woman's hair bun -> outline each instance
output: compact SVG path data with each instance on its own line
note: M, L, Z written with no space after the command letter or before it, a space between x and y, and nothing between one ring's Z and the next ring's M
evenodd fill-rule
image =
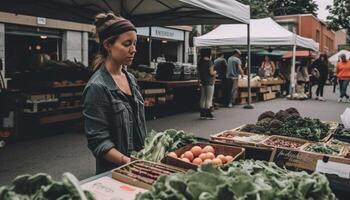
M118 17L114 14L110 12L108 13L101 13L95 16L95 23L94 23L97 28L98 28L104 25L109 26L107 25L111 23L107 23L112 20L115 21Z

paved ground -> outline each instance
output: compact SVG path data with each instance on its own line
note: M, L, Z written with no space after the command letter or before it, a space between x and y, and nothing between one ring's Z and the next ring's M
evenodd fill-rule
M86 146L86 140L83 133L64 133L44 138L10 144L0 150L0 185L8 184L15 177L21 174L43 172L50 174L56 179L60 178L62 173L69 171L76 175L80 179L84 179L94 175L95 167L94 159ZM302 115L324 120L341 121L339 116L350 103L338 103L336 100L336 94L331 93L330 88L327 88L326 95L327 101L323 102L314 100L300 101L292 101L284 99L278 99L254 104L256 109L250 110L246 110L239 106L232 108L223 108L215 111L216 120L198 120L200 114L196 113L185 113L150 121L147 122L148 129L161 130L171 128L180 129L194 133L199 136L206 137L214 133L224 130L233 128L243 124L256 121L259 114L267 110L271 110L276 112L280 109L285 109L289 107L295 107L300 111Z

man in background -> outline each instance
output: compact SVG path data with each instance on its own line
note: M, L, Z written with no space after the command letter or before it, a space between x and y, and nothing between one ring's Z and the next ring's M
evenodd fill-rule
M240 59L241 53L238 49L234 49L232 57L229 57L227 65L225 85L224 94L225 103L227 107L231 108L236 101L238 93L238 82L239 74L244 75L244 73L242 69L242 64Z

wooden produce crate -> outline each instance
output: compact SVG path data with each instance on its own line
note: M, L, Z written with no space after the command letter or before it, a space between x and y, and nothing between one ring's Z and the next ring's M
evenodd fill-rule
M263 93L261 96L263 101L274 99L278 96L277 95L276 92L270 92L266 93Z
M268 80L262 79L261 81L261 85L279 85L284 83L284 81L280 79L276 80Z
M118 168L112 170L112 178L124 183L138 187L146 189L151 189L152 185L157 179L159 177L163 175L169 175L173 173L184 172L184 170L174 167L168 165L141 160L136 160L129 163Z
M274 91L280 92L281 90L281 85L273 85L272 87L271 85L271 90Z
M260 142L264 140L269 136L265 135L261 135L253 133L244 132L236 131L238 129L232 129L234 130L229 130L218 133L214 135L211 135L210 138L213 141L217 141L222 142L228 144L244 145L255 146L260 146ZM248 140L246 141L237 137L249 137L251 136L261 136L261 139L256 141L250 140L249 142Z
M190 149L194 146L199 146L203 148L208 145L210 145L214 148L215 152L215 157L220 154L222 154L226 156L229 155L233 157L232 161L242 159L244 159L245 153L245 149L240 147L236 147L224 145L215 144L201 143L197 143L195 144L189 144L175 151L178 157L187 151L192 150ZM179 158L172 157L168 155L160 161L162 162L162 163L180 168L187 169L191 169L196 170L199 166L191 163L189 163L184 161Z
M303 149L302 147L301 151L306 152L312 155L312 154L317 155L321 155L331 157L345 157L346 151L345 147L340 145L336 145L324 143L320 143L320 144L324 144L330 146L335 147L339 149L339 153L335 155L333 154L327 154L321 153L310 151L308 150L309 146L316 144L319 144L317 143L310 143L308 144L303 146Z
M259 93L263 93L272 92L272 86L264 86L259 88Z
M271 135L273 136L270 136L261 142L260 144L264 146L277 148L286 149L293 149L300 150L304 148L305 146L309 144L309 141L302 139L290 137L275 135ZM281 140L296 143L300 144L300 146L293 148L294 147L289 147L281 145L275 145L269 144L269 141L273 141L274 140Z
M240 92L240 98L244 98L248 97L248 92ZM253 92L251 92L251 97L256 97L257 95L257 93Z

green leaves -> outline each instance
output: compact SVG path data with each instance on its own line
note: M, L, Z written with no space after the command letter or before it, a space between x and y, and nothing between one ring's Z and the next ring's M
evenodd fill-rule
M245 160L232 162L222 168L217 168L210 165L201 165L197 172L190 171L185 174L173 174L167 177L161 177L153 186L150 191L138 196L136 200L145 199L168 199L209 200L272 200L301 200L310 199L335 200L336 198L329 188L329 184L325 176L315 173L310 175L305 172L293 172L280 168L273 163L262 161Z
M327 8L330 14L327 18L327 22L330 28L336 31L342 29L347 29L349 33L350 29L350 2L347 0L334 0L332 6L328 6Z
M62 182L57 182L52 180L51 176L43 173L40 173L32 176L30 175L23 175L16 178L13 182L11 186L7 187L0 187L0 199L3 200L77 200L81 199L77 189L71 182L64 177L63 178ZM84 192L88 200L94 200L93 196L89 192L85 191Z
M168 153L176 150L188 144L198 142L192 134L188 134L183 131L179 131L172 129L170 129L163 132L158 132L152 131L146 139L144 149L138 152L132 152L132 156L137 158L155 162L158 162L165 157Z

